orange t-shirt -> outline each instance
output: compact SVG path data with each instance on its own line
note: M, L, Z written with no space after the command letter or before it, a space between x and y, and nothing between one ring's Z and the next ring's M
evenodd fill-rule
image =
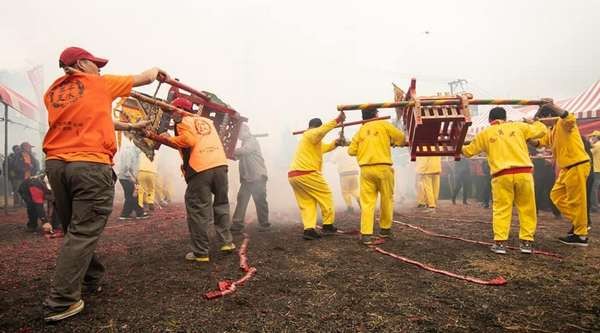
M48 113L49 129L44 139L43 149L49 159L58 159L70 162L83 161L107 164L112 164L112 159L116 151L116 144L113 121L111 116L112 102L116 98L129 96L133 82L133 76L97 75L82 73L76 73L71 75L66 75L56 80L50 87L44 96L44 100Z
M212 120L199 116L185 116L180 124L176 124L177 136L169 138L172 143L179 148L184 162L184 173L187 165L195 172L199 172L220 166L227 165L227 160L222 143Z

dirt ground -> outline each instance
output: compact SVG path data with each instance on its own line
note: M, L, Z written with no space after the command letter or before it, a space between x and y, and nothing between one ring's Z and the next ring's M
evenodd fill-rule
M541 212L536 247L563 255L562 260L539 255L528 256L512 250L505 256L494 255L486 246L430 236L397 224L393 228L396 238L379 246L383 249L446 270L487 280L501 275L509 282L503 286L480 285L426 271L376 252L358 243L356 236L339 234L316 241L303 241L295 212L276 212L272 214L273 231L260 233L253 222L247 228L249 237L248 260L259 272L234 294L215 300L204 300L203 293L216 289L219 280L241 278L237 254L224 255L217 253L217 244L213 244L211 264L188 263L184 260L189 238L182 205L175 204L156 213L148 220L120 222L111 217L97 250L107 268L103 293L85 299L86 309L77 316L54 325L45 325L41 319L41 302L48 292L58 250L62 241L25 232L25 212L19 211L0 219L0 332L361 332L600 332L600 243L595 242L600 235L600 215L595 215L599 228L592 231L590 248L570 248L555 241L568 230L567 222L557 220L548 213ZM395 220L411 223L439 233L486 241L491 238L490 212L475 205L452 205L444 201L436 213L423 214L412 208L398 207ZM339 213L337 219L338 226L347 230L357 230L359 216ZM514 222L510 238L515 246L518 229ZM243 236L236 236L236 244L240 244Z

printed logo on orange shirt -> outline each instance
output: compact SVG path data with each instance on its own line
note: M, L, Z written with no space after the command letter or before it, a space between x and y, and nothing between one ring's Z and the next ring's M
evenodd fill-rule
M200 118L195 118L194 121L195 128L197 133L203 136L205 136L211 134L211 127L208 122Z
M63 108L71 104L77 100L84 94L85 88L82 82L78 78L74 78L69 80L65 80L64 82L52 89L49 94L50 100L53 107L58 109Z

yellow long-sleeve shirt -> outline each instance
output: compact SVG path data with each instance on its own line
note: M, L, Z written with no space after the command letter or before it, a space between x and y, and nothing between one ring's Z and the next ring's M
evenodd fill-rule
M310 129L305 132L300 140L290 167L290 171L321 171L322 165L322 155L336 148L335 141L328 143L322 143L322 140L328 132L335 128L337 123L335 119L324 124L317 128Z
M576 119L573 114L569 114L567 117L559 119L551 130L546 133L539 141L539 146L546 146L551 148L555 160L559 168L564 168L589 159L584 147L580 133L576 123Z
M156 158L152 161L151 162L143 152L140 152L138 161L138 171L143 171L155 173L157 172L157 160Z
M535 122L531 124L520 122L499 122L492 125L476 135L473 141L462 148L462 152L467 158L482 153L486 153L488 157L488 162L490 169L490 173L493 175L503 170L519 167L532 167L533 165L529 156L526 140L541 138L548 130L542 122Z
M437 174L441 173L442 167L441 156L428 156L426 157L417 157L416 162L416 172L419 174Z
M352 156L356 156L358 164L361 166L381 164L393 164L391 156L391 145L400 146L405 144L405 137L404 133L387 121L381 120L364 123L359 130L354 136L348 149L348 154Z

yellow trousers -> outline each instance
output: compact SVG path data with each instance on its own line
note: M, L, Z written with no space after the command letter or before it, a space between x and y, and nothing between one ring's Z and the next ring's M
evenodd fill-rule
M340 175L340 179L341 191L343 199L347 207L352 207L352 198L359 200L359 195L358 174L354 175Z
M585 163L566 169L561 169L550 194L551 199L563 216L572 222L575 234L581 236L587 236L588 232L587 227L588 223L587 216L587 199L586 184L587 178L590 172L590 163Z
M393 209L394 181L394 170L391 166L385 165L374 165L372 166L362 166L360 174L360 193L361 215L361 235L372 235L374 227L375 208L378 195L380 195L381 200L380 209L380 229L390 229L392 225Z
M492 179L491 186L493 197L493 226L494 240L499 241L506 241L509 237L513 205L516 207L518 213L520 226L519 237L522 240L533 241L536 229L537 221L535 198L533 175L530 173L519 173L499 176Z
M317 204L320 208L324 226L333 224L335 216L335 211L334 207L333 196L328 184L320 172L314 172L299 176L287 178L294 192L300 212L301 218L305 229L316 228L317 214Z
M137 176L139 186L138 189L138 203L142 208L146 204L153 204L154 202L155 191L156 177L156 173L152 172L144 171L139 171Z
M437 207L437 203L439 195L440 185L440 174L418 174L417 195L417 203L420 205L425 205L431 208Z

